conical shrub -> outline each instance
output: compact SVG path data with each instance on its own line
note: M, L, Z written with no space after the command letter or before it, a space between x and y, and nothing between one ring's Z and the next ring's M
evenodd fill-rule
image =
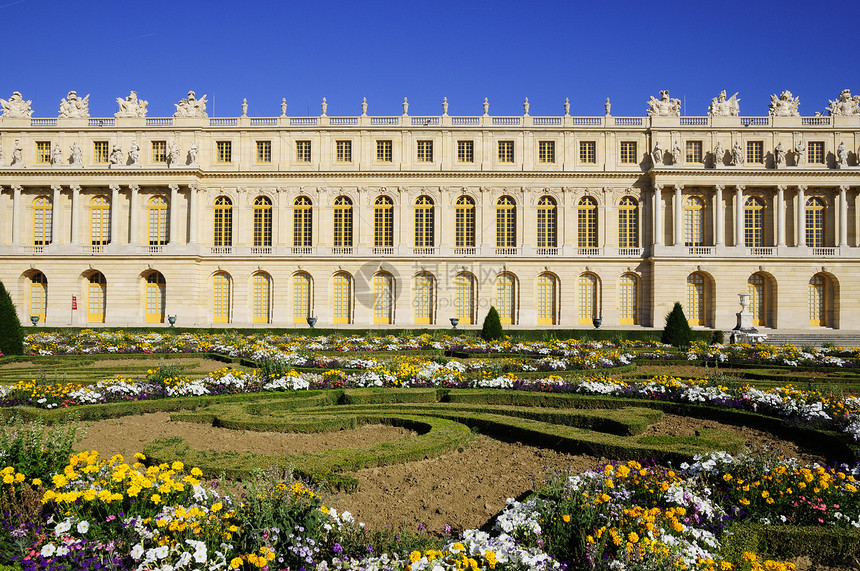
M9 294L4 285L0 281L0 351L5 355L20 355L24 353L23 341L24 333L17 312L16 308Z
M481 333L481 338L486 341L496 340L502 338L503 334L503 330L499 315L496 309L492 306L491 306L484 320Z
M689 346L693 339L693 332L689 325L680 302L675 302L673 309L666 317L666 323L661 336L661 342L667 344L677 347L682 347Z

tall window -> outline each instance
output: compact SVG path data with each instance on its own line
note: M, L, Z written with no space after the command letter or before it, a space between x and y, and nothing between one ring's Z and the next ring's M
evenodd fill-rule
M555 141L539 141L538 156L539 163L546 164L551 163L555 163Z
M270 317L271 283L271 277L265 271L254 274L252 282L253 294L253 304L252 308L253 318L253 323L270 323Z
M377 148L377 162L390 163L393 161L393 144L391 140L377 140L376 144Z
M469 196L460 196L457 200L455 206L455 248L475 248L475 203Z
M620 143L620 160L621 164L637 164L637 143L634 141L625 141Z
M631 197L623 197L619 203L618 224L618 244L620 248L637 248L639 245L638 232L638 205L636 200Z
M702 141L686 141L685 146L686 163L703 163L703 152Z
M763 277L759 274L752 274L748 280L748 292L750 295L750 304L749 309L752 314L752 324L755 326L761 326L765 325L765 313L766 303L765 282Z
M427 273L420 273L415 277L414 284L414 298L413 305L415 312L415 324L433 324L434 294L435 286L433 276Z
M227 323L230 321L231 297L231 279L226 273L220 272L213 275L213 322L218 323Z
M703 201L697 197L688 197L684 204L684 226L685 246L690 247L694 247L703 246L704 240Z
M312 204L310 198L303 196L299 196L294 202L293 212L294 216L293 225L293 247L312 247Z
M36 162L40 164L50 164L51 160L51 141L40 141L36 142L36 156Z
M311 140L301 140L296 142L296 162L303 163L311 163Z
M824 203L820 198L812 197L807 200L806 205L806 244L810 247L824 247L824 217L825 207Z
M216 141L216 163L232 163L232 141Z
M33 240L33 245L49 245L52 241L52 201L49 197L41 196L34 199L34 222L33 227L34 231Z
M47 279L43 273L38 272L30 277L30 316L39 316L40 322L45 323L46 318L47 298Z
M394 217L393 201L388 196L381 196L376 199L374 207L374 247L393 247L393 239Z
M232 202L228 197L222 196L216 199L214 207L213 238L213 245L217 247L227 247L232 246Z
M593 274L589 273L585 273L580 275L578 283L579 297L579 324L592 324L592 320L598 316L597 283L597 277Z
M556 279L554 275L547 273L543 273L538 276L537 284L538 298L538 325L552 325L556 324L556 302L557 294Z
M391 275L386 273L379 273L374 276L373 283L374 306L373 304L374 320L374 324L391 324L393 315L393 279Z
M579 145L579 151L580 163L587 164L596 164L596 141L581 141Z
M340 196L335 201L333 215L333 247L351 247L353 243L352 235L353 221L352 201L348 197Z
M514 201L511 197L503 196L498 201L496 207L496 248L511 248L516 247L516 206Z
M256 141L256 163L272 163L272 145L271 141Z
M544 196L538 200L537 219L537 248L555 248L557 245L557 206L555 201L552 197Z
M167 158L166 141L152 141L151 146L151 161L154 163L167 163Z
M503 273L497 276L496 283L496 297L495 306L499 315L502 324L515 324L515 279L511 274Z
M305 324L308 317L311 317L311 287L312 285L310 276L307 273L301 272L293 275L293 323L301 324Z
M809 322L810 326L817 327L826 326L826 282L824 278L821 274L817 274L811 278L809 285L808 307L809 311Z
M336 324L346 324L351 323L351 311L352 293L351 289L352 281L348 273L336 273L333 279L333 296L332 300L333 306L333 322Z
M825 164L825 149L823 141L810 141L808 144L808 163L813 164Z
M747 141L747 153L746 162L753 164L762 164L764 156L763 151L763 141Z
M149 200L148 207L148 227L149 245L154 246L167 244L169 237L168 233L169 223L169 211L167 202L165 198L161 196L154 196Z
M687 306L685 310L688 320L689 325L696 326L701 326L705 324L705 284L703 276L698 273L693 273L688 276L687 281Z
M338 140L336 143L336 162L343 163L352 163L352 141L348 140Z
M109 163L109 143L106 141L94 141L94 154L93 163Z
M416 158L417 162L422 163L433 162L433 140L419 140L416 144L416 148L417 154Z
M474 141L468 140L458 140L457 161L459 163L474 163Z
M164 319L166 295L166 285L165 280L162 274L158 272L151 272L146 279L146 310L145 321L148 323L163 323Z
M619 299L620 325L634 325L638 323L638 278L633 274L628 273L621 276L619 283Z
M105 320L106 296L106 281L104 276L101 272L96 272L89 277L88 282L88 323L103 323Z
M454 317L458 318L460 324L469 324L473 323L474 315L474 278L471 274L465 273L460 273L455 277L454 286L455 284Z
M267 197L263 196L259 196L254 200L253 211L253 247L271 247L272 243L272 201Z
M754 197L750 197L745 201L744 216L745 223L744 226L744 238L746 246L757 248L763 246L764 228L763 229L764 215L764 203L759 199Z
M595 199L591 197L584 197L579 201L577 210L578 228L578 246L581 248L597 248L597 204Z
M106 245L110 242L110 202L106 196L96 196L91 200L90 219L90 223L91 245L97 246Z
M514 163L514 141L498 141L498 161L501 163Z
M415 203L414 222L414 247L433 247L434 243L434 204L431 198L427 196L420 196Z

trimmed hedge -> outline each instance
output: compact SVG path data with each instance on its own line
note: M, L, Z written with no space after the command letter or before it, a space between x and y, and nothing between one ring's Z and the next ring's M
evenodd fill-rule
M856 569L860 567L860 530L825 527L770 526L759 524L737 524L729 528L730 533L724 540L723 554L738 558L745 551L749 551L777 559L789 559L797 557L808 557L818 565L835 566L843 566Z

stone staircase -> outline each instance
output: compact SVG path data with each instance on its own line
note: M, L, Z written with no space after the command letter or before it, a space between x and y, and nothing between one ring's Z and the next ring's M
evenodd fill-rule
M768 334L765 343L779 346L788 344L800 347L808 346L821 347L825 345L848 347L860 347L860 332L843 332L830 330L826 331L802 331L804 330L772 332L766 329L761 329L758 331Z

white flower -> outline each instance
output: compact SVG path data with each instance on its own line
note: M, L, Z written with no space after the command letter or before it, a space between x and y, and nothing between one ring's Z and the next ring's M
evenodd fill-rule
M49 543L42 547L40 554L44 557L51 557L56 552L56 548L53 544Z
M133 559L138 560L143 555L144 551L143 545L139 543L134 546L131 550L130 555Z
M67 519L55 526L54 534L58 537L65 534L70 530L72 525L71 520Z
M90 525L87 521L80 521L77 525L77 530L79 534L86 534L89 529Z

